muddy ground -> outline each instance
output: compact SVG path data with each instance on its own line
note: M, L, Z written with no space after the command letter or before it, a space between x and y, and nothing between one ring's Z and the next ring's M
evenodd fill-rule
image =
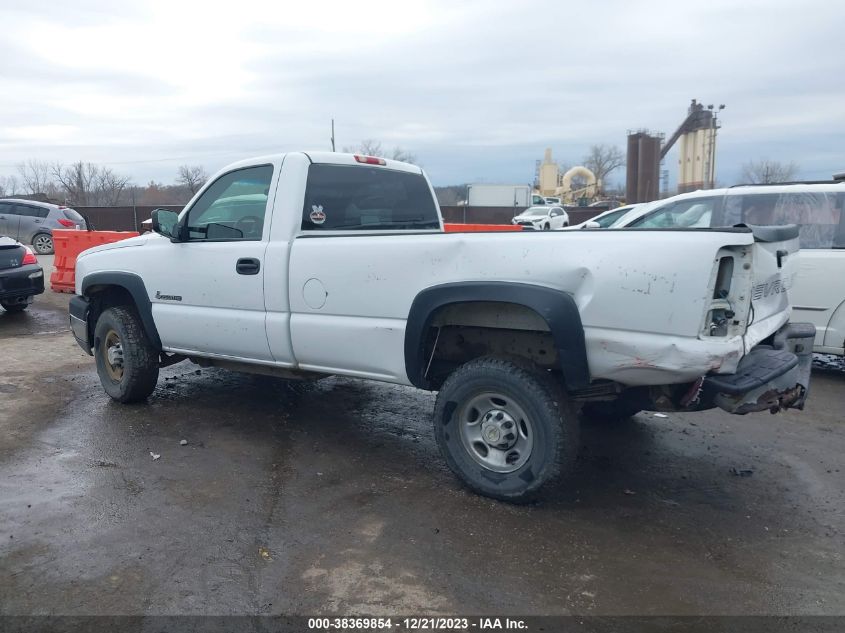
M66 296L46 292L25 315L0 314L0 613L8 614L556 614L845 614L845 372L834 362L814 372L813 394L805 412L737 417L718 412L660 417L645 413L618 427L584 425L580 462L574 476L531 506L504 505L469 493L453 478L438 455L429 425L434 396L412 389L336 377L305 386L182 364L164 370L155 394L144 405L122 406L109 401L98 384L92 359L79 350L66 328Z

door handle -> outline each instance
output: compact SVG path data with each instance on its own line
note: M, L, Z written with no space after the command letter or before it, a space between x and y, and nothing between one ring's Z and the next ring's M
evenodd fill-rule
M778 268L782 268L782 260L789 255L788 251L784 249L780 249L776 251L777 263Z
M260 270L260 261L255 258L242 258L237 260L236 267L236 273L244 275L256 275Z

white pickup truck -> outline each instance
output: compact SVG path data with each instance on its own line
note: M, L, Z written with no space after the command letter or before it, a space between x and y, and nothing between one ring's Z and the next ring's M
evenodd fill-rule
M335 153L289 153L236 162L215 175L180 213L156 210L151 234L89 249L77 259L76 290L69 307L72 332L84 350L93 355L105 391L120 403L142 400L153 392L160 368L187 358L200 364L306 380L333 374L391 382L439 391L434 412L434 435L449 466L472 489L500 500L522 500L573 465L578 445L578 408L586 416L627 417L640 410L700 410L718 406L735 414L803 406L809 386L813 326L789 323L788 289L796 271L798 243L796 227L505 233L445 233L432 188L420 167L379 158Z

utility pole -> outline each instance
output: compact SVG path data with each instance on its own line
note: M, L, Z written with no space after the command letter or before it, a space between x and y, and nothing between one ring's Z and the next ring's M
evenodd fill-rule
M707 188L712 190L715 186L715 157L717 130L719 129L718 120L718 114L725 109L725 104L720 104L716 109L714 105L708 105L707 108L711 112L710 125L709 145L707 155Z
M335 135L334 124L334 120L332 117L331 122L331 140L332 152L336 152L335 145Z

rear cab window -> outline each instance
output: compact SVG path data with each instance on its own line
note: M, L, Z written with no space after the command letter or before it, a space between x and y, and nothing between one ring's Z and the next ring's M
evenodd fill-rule
M329 231L440 230L440 221L437 207L427 181L422 174L400 171L382 167L326 164L315 163L309 166L301 227L303 231L314 232Z

